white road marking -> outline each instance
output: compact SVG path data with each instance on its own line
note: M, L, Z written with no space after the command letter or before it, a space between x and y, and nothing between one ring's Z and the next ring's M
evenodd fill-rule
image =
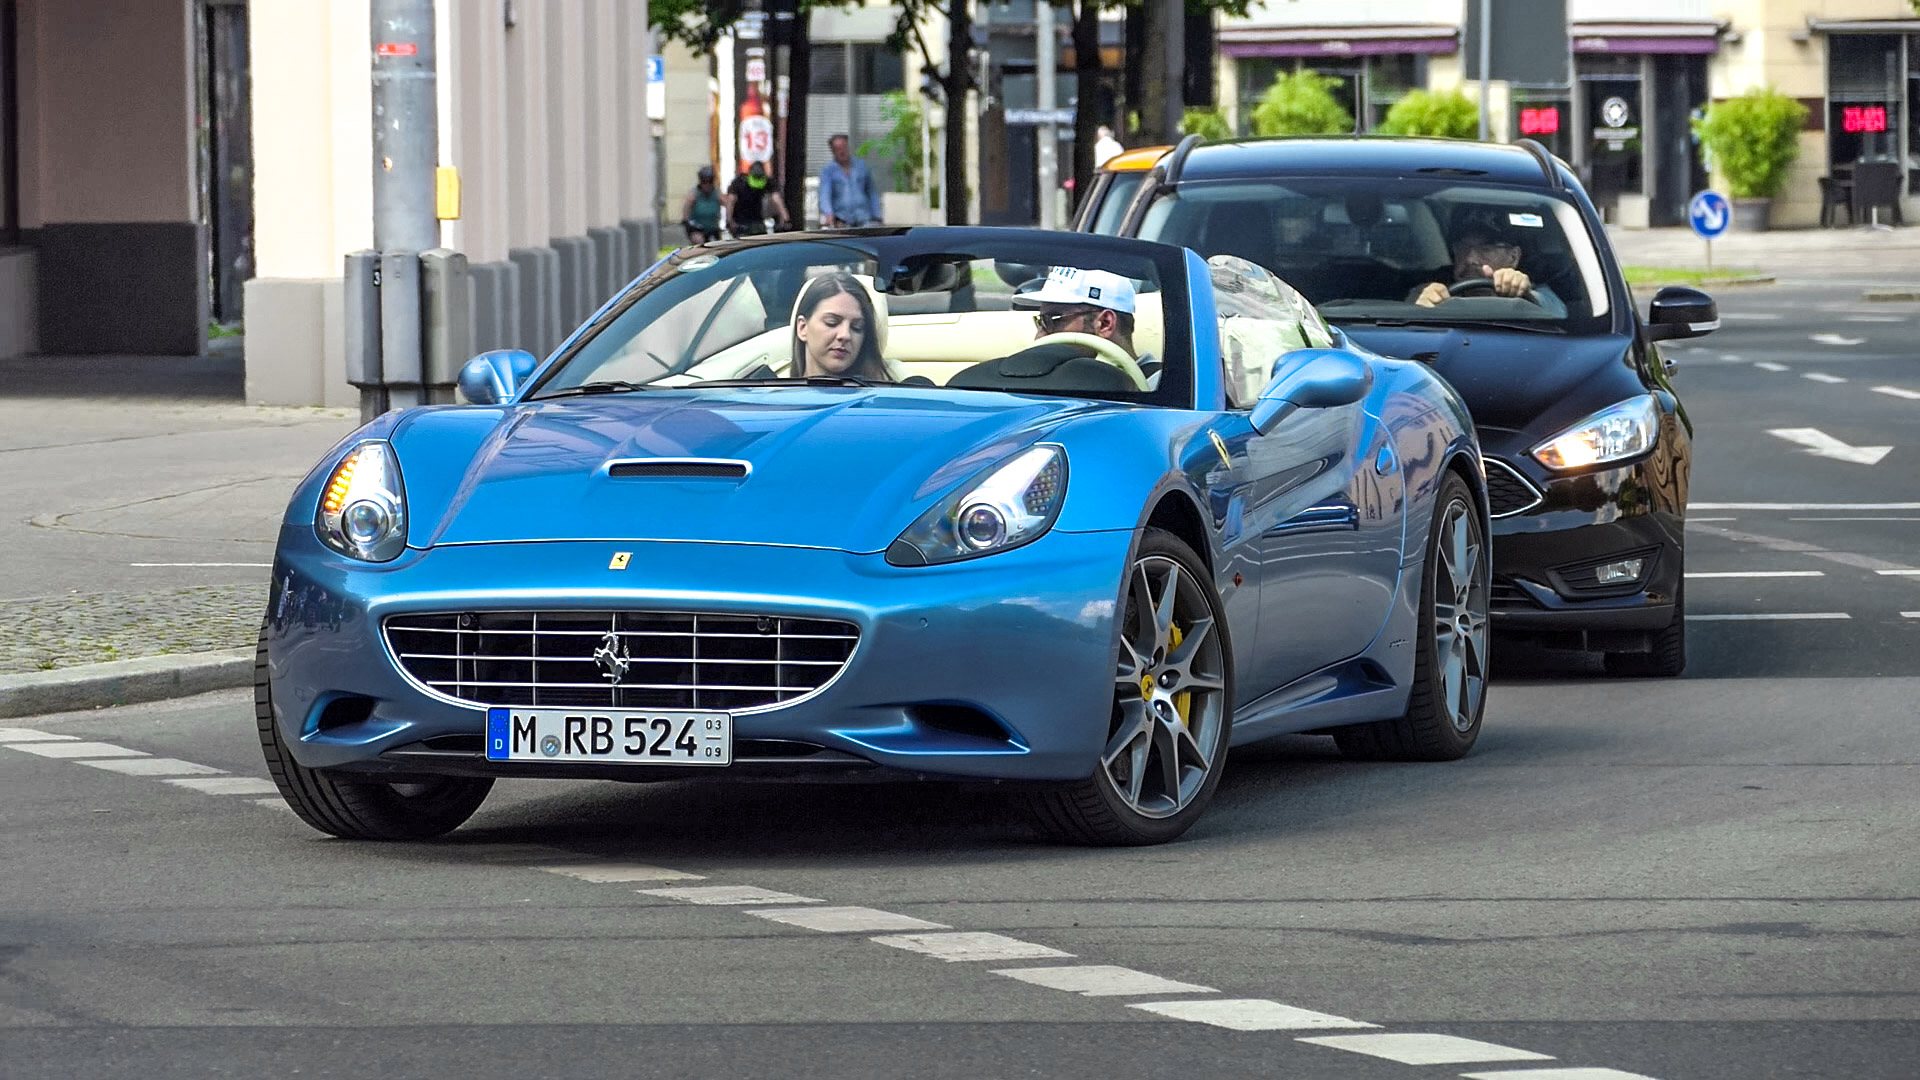
M1813 570L1795 570L1793 571L1734 571L1712 572L1687 572L1683 575L1688 579L1744 578L1800 578L1825 576L1823 571Z
M1738 613L1716 614L1686 614L1687 621L1783 621L1806 620L1851 620L1850 614L1842 612L1815 612L1811 613Z
M1218 993L1214 988L1181 982L1122 967L1110 965L1083 965L1077 966L995 969L993 973L1036 985L1091 997L1181 993Z
M1783 318L1780 313L1744 313L1722 312L1718 316L1723 320L1754 321L1771 321Z
M10 744L26 742L67 742L78 741L76 736L46 733L30 729L0 727L0 744Z
M1450 1064L1508 1061L1553 1060L1552 1056L1449 1035L1420 1033L1380 1033L1374 1034L1303 1037L1299 1041L1368 1055L1411 1065Z
M1736 510L1751 511L1871 511L1920 510L1920 502L1882 503L1770 503L1752 502L1744 503L1722 502L1718 503L1690 503L1690 509L1722 511Z
M163 782L211 795L244 795L253 796L278 794L278 787L270 780L239 776L222 776L199 778L167 779Z
M1504 1068L1498 1072L1460 1072L1468 1080L1654 1080L1650 1077L1638 1072L1620 1072L1619 1068Z
M1872 387L1873 392L1909 400L1920 400L1920 391L1915 391L1889 385Z
M284 798L266 798L262 799L251 800L254 805L278 809L290 813L294 812L291 806L285 802Z
M702 905L798 904L823 903L818 899L749 886L710 886L678 888L635 890L642 894Z
M1530 1069L1467 1073L1461 1075L1469 1080L1655 1080L1648 1076L1607 1068L1585 1067Z
M1789 517L1789 521L1830 522L1856 522L1871 521L1904 522L1920 521L1917 517L1857 516L1816 516L1812 517Z
M846 906L838 907L782 909L762 909L748 912L755 916L786 925L828 933L874 933L886 931L929 930L949 930L947 925L866 907Z
M101 742L77 741L73 742L48 742L8 743L9 748L43 757L65 759L123 757L147 757L147 753Z
M1829 384L1836 384L1848 382L1846 378L1819 372L1804 373L1802 377L1809 380Z
M1753 366L1760 369L1772 372L1784 372L1790 370L1787 365L1771 362L1763 361L1761 362L1755 362Z
M223 774L225 770L172 758L134 758L125 759L83 760L80 764L127 775L151 777L205 775Z
M272 563L243 562L135 562L127 565L137 568L270 568Z
M1886 315L1851 315L1843 317L1843 321L1854 323L1900 323L1906 321L1904 316Z
M1892 450L1892 446L1852 446L1815 428L1788 428L1784 429L1769 429L1768 434L1807 448L1807 452L1814 455L1859 464L1872 465L1877 463Z
M1817 344L1832 346L1852 346L1864 343L1866 339L1862 338L1854 338L1832 333L1810 335L1810 340Z
M1884 576L1920 576L1920 569L1881 569L1874 571L1878 574Z
M924 954L948 962L1065 958L1071 958L1074 954L994 933L976 932L954 932L877 936L868 940L892 947Z
M1737 521L1738 517L1689 517L1688 520L1694 522L1726 522Z
M1920 611L1904 611L1899 614L1904 618L1920 619Z
M1378 1028L1378 1025L1297 1008L1266 999L1203 999L1129 1004L1129 1007L1175 1019L1201 1023L1241 1031Z
M646 864L630 863L599 862L555 865L540 865L532 868L593 883L621 883L682 880L702 880L703 876Z

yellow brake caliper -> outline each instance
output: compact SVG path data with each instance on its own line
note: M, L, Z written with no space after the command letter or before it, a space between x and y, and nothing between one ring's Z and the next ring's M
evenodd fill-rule
M1183 691L1174 695L1174 705L1183 725L1190 728L1190 692ZM1171 647L1177 650L1184 636L1181 628L1176 624L1171 627Z

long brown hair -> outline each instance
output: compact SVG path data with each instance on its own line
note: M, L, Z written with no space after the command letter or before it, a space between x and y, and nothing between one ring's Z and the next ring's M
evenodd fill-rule
M859 351L847 374L874 379L886 380L890 378L880 352L877 323L874 306L864 286L851 274L837 271L812 278L803 289L795 311L795 323L809 318L820 303L843 292L855 299L865 326ZM790 375L803 377L809 374L806 365L806 344L795 331Z

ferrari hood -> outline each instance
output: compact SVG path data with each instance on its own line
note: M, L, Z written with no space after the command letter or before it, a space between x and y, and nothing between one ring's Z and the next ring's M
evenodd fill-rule
M413 546L516 540L690 540L812 546L863 552L882 551L916 516L961 479L1036 440L1042 431L1070 415L1104 408L1098 402L1014 400L999 394L890 389L786 388L693 392L661 391L537 402L503 409L426 409L393 435L406 484Z

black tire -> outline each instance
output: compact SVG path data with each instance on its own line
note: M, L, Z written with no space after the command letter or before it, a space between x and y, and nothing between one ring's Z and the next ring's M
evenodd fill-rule
M1669 678L1681 675L1687 664L1685 622L1684 576L1676 589L1673 617L1668 626L1652 633L1650 637L1650 649L1646 652L1609 652L1604 655L1604 666L1608 674L1620 677Z
M1123 654L1144 629L1135 590L1136 579L1150 597L1156 572L1164 588L1175 590L1172 625L1179 626L1179 601L1205 606L1206 629L1191 617L1172 648L1131 669L1119 659L1107 746L1088 779L1028 792L1028 808L1039 829L1065 842L1099 846L1135 846L1169 842L1187 831L1209 805L1225 767L1232 720L1232 652L1224 609L1209 573L1190 547L1169 532L1149 527L1128 567L1119 610ZM1162 792L1171 769L1174 790L1162 800L1153 800L1142 779L1134 782L1132 795L1120 789L1115 767L1143 777L1157 772ZM1137 711L1118 689L1130 670L1154 686L1140 689ZM1167 574L1172 566L1193 586L1181 593L1179 577ZM1167 812L1143 812L1138 804L1145 798L1157 804L1149 808ZM1178 705L1180 686L1187 686L1184 706ZM1145 725L1123 739L1121 733L1136 724ZM1148 746L1135 758L1133 751L1142 739ZM1187 640L1196 642L1184 655L1180 651ZM1129 755L1124 765L1117 760L1122 751ZM1189 791L1186 777L1198 783Z
M1456 474L1449 473L1439 490L1422 569L1414 675L1407 710L1398 718L1336 729L1333 734L1343 755L1357 760L1424 761L1454 760L1466 756L1478 738L1485 702L1486 677L1491 671L1487 615L1491 554L1469 484ZM1449 701L1447 672L1439 646L1436 586L1445 569L1442 550L1456 525L1464 525L1469 542L1477 551L1456 594L1466 596L1466 603L1450 602L1447 608L1465 615L1467 620L1456 633L1468 649L1478 654L1464 661L1466 684L1465 701Z
M265 760L271 776L291 809L304 821L321 832L348 839L399 841L428 839L448 833L469 819L490 792L492 778L422 777L397 782L304 767L295 760L283 740L274 719L268 668L267 631L262 627L257 648L255 671L256 722Z

